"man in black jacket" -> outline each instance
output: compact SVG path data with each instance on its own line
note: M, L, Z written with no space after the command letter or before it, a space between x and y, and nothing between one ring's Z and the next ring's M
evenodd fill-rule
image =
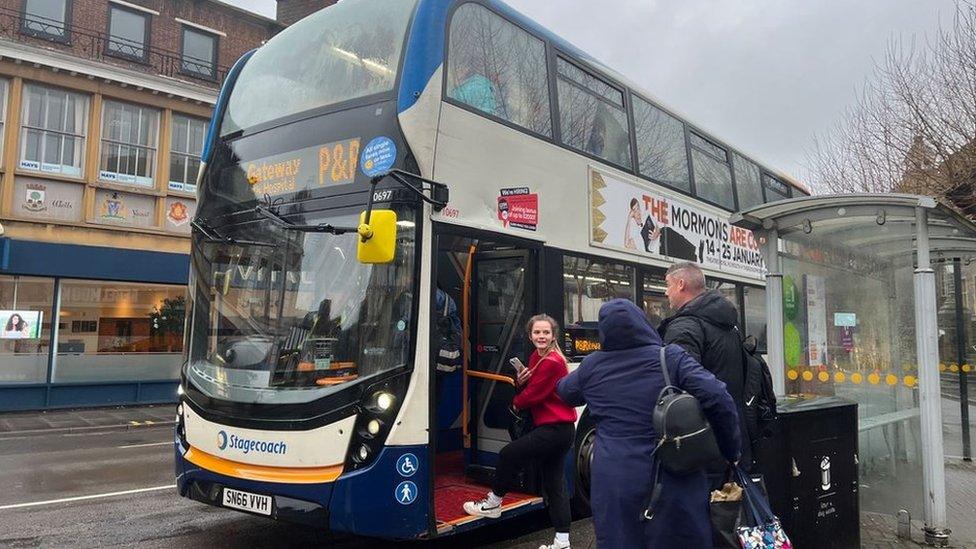
M673 314L664 320L658 330L667 344L678 344L720 380L724 382L737 407L743 444L740 465L747 469L752 465L752 454L745 426L743 394L745 374L740 334L737 328L739 317L736 307L718 291L706 291L704 272L693 263L679 263L670 267L666 274L666 292Z

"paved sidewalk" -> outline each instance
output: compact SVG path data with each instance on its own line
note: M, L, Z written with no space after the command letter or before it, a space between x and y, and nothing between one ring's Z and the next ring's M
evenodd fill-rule
M2 413L0 417L0 438L22 435L89 430L129 429L147 427L173 425L175 421L175 404L60 410Z

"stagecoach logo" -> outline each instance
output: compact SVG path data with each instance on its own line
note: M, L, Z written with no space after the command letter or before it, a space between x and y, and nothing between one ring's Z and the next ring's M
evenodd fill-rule
M228 435L223 429L217 433L217 445L219 450L223 450L227 449L236 450L245 455L252 452L269 454L284 455L287 451L287 445L284 441L272 442L244 438L233 434Z
M24 209L33 212L41 212L46 210L45 200L46 186L40 184L28 183L26 186L27 190L26 199L23 205Z

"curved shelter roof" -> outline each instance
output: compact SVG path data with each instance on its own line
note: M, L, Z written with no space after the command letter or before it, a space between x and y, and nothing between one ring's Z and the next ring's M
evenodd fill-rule
M900 194L851 194L847 195L820 195L773 202L735 213L731 218L732 224L756 231L775 229L780 237L803 239L805 234L815 235L821 242L825 239L842 246L863 250L880 259L894 261L910 261L916 249L918 208L926 211L929 248L932 259L953 258L976 259L976 225L950 208L927 196Z

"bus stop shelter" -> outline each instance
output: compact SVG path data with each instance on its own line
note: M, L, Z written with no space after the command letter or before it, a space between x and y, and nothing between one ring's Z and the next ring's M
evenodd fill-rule
M732 224L753 230L762 248L767 270L766 305L766 350L777 395L840 396L858 402L858 461L861 510L899 516L923 517L926 542L940 545L948 542L939 350L947 330L940 329L939 302L947 292L937 292L935 264L954 262L955 268L976 258L976 225L930 197L895 194L857 194L806 197L767 204L734 214ZM959 314L948 317L961 322Z

